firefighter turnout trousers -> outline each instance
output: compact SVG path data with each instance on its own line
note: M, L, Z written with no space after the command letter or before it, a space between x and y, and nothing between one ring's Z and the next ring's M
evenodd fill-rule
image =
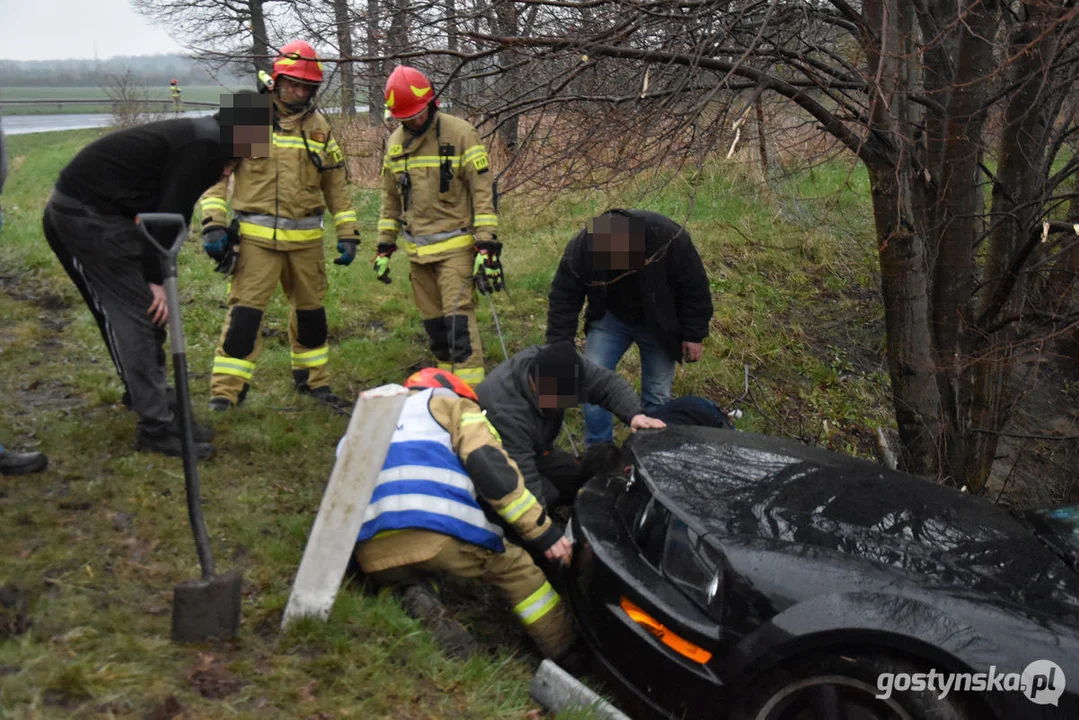
M440 368L453 372L474 387L485 379L483 352L475 312L476 301L472 278L475 254L470 246L461 251L450 253L433 262L410 262L410 279L416 305L423 318L423 325Z
M474 579L496 587L513 608L514 613L545 656L557 658L572 646L575 640L575 633L566 605L528 553L519 546L506 541L504 553L493 552L487 548L447 537L439 552L428 560L369 573L367 577L379 584L401 584L418 581L426 574L444 573L461 578Z
M211 396L226 398L237 404L252 380L257 359L262 349L261 325L264 311L279 283L290 303L289 333L292 372L298 389L315 389L329 384L328 370L327 322L323 302L327 288L323 243L319 241L282 250L269 248L252 242L241 241L236 271L232 279L227 315L214 358Z

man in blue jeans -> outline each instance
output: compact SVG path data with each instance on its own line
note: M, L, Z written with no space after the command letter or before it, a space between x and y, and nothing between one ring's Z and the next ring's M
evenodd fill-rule
M575 339L581 307L587 297L585 320L586 344L584 358L613 371L631 344L637 343L641 358L642 408L650 415L670 400L674 374L678 361L697 362L702 356L702 342L707 335L713 310L709 280L703 264L687 230L669 218L651 211L614 209L591 219L566 247L550 291L546 342ZM595 405L583 404L587 446L613 441L611 413Z

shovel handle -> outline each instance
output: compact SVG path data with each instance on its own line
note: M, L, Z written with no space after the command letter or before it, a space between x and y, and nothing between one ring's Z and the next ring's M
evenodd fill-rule
M182 441L186 496L189 519L204 580L209 580L214 575L214 563L201 503L200 488L193 430L194 426L190 397L185 347L177 280L177 257L187 237L187 224L182 215L173 213L141 213L136 216L136 225L147 239L161 254L168 313L170 348L172 352ZM157 241L152 232L154 228L173 229L176 234L172 244L166 247Z

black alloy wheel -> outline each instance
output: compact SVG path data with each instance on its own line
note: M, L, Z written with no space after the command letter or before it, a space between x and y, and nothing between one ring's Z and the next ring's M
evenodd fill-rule
M860 680L840 675L827 675L806 678L793 682L777 691L756 713L754 720L915 720L894 698L882 699L875 698L876 688Z

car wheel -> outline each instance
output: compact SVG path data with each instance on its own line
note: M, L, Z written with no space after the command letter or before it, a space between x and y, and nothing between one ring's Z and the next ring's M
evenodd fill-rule
M877 680L881 673L918 673L926 670L908 662L893 658L865 654L849 655L821 655L800 660L768 673L746 689L735 704L728 720L966 720L968 716L959 702L950 695L941 700L932 691L894 690L887 698L880 698Z

